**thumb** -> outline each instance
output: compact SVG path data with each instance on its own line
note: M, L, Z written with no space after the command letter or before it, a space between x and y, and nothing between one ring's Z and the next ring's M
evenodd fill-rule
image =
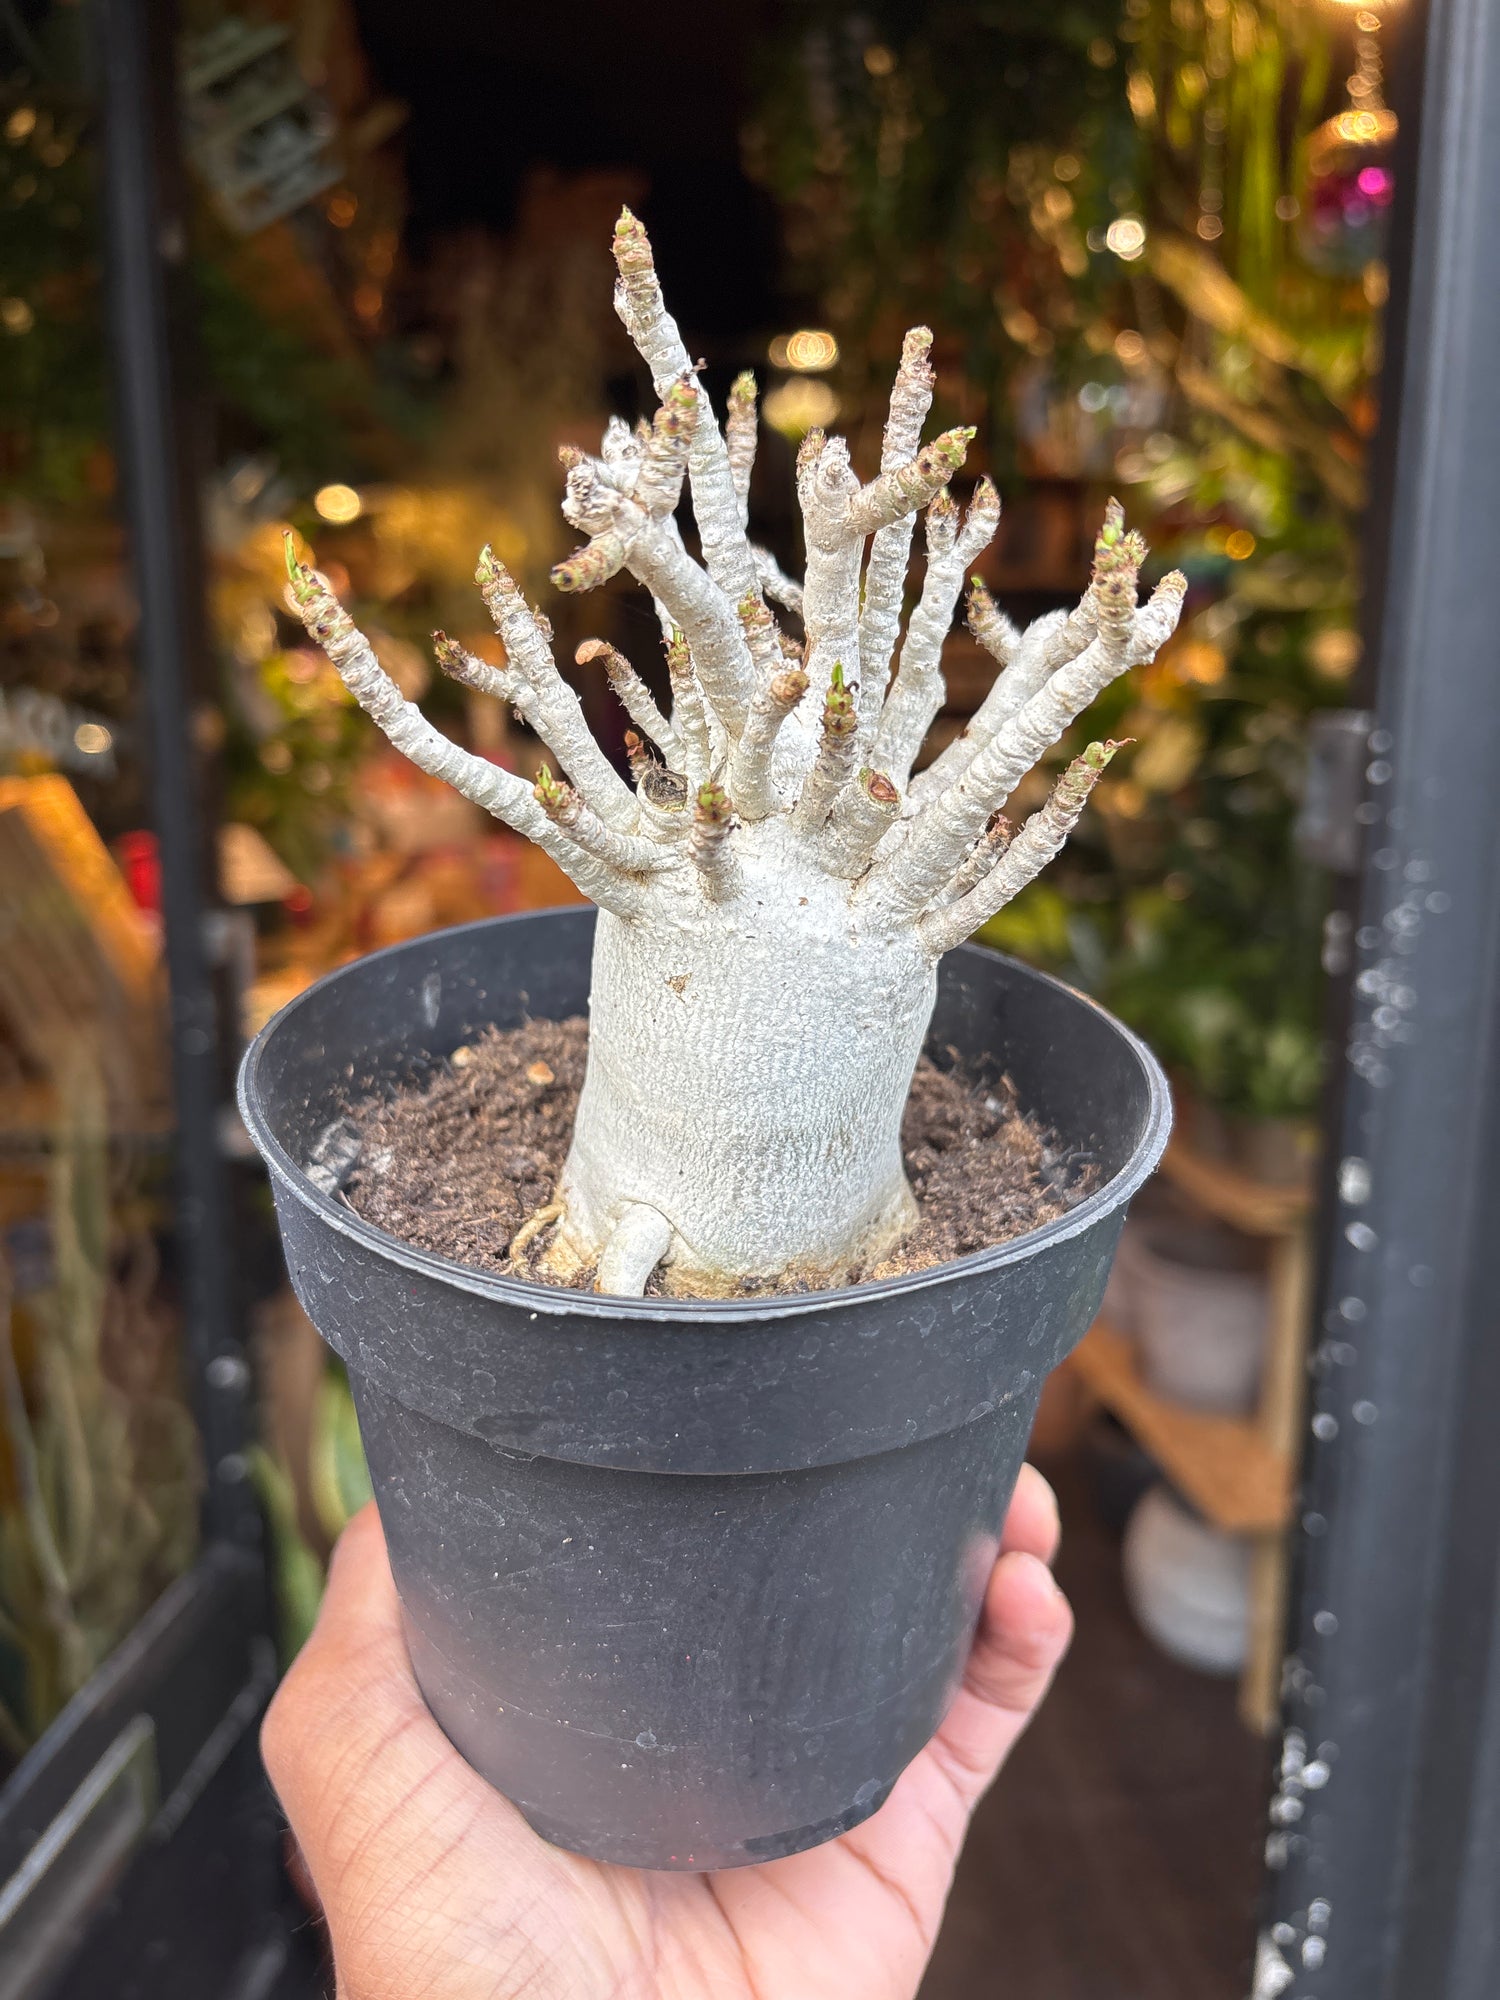
M1046 1564L1034 1553L1016 1550L1001 1555L991 1578L980 1623L962 1686L928 1751L947 1773L970 1812L989 1786L1043 1698L1072 1638L1072 1612Z

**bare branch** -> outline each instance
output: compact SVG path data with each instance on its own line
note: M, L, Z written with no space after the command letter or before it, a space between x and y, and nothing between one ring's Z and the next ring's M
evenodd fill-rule
M529 607L517 583L488 545L479 558L475 578L506 653L509 669L522 677L530 690L530 702L520 705L525 720L539 733L590 804L609 825L626 832L634 827L636 812L634 798L591 735L577 696L555 667L550 645L550 630Z
M982 578L975 576L971 580L967 603L966 623L972 636L996 661L1001 668L1008 665L1015 654L1021 635L1014 623L996 604Z
M694 513L707 572L731 605L758 589L756 567L751 555L726 441L706 409L703 421L695 427L688 457ZM616 225L613 246L619 277L614 304L627 332L650 369L659 396L674 379L687 375L696 383L696 373L674 320L666 311L646 230L626 207ZM747 676L731 705L742 719L749 692ZM715 705L736 734L739 726L716 700Z
M862 768L855 782L846 786L833 813L820 857L828 874L852 880L865 870L878 844L899 814L901 795L887 774Z
M897 784L904 782L944 698L945 686L941 669L942 650L949 633L965 571L994 537L1000 517L999 496L990 480L981 477L960 531L956 506L945 492L934 500L927 513L927 564L921 596L910 618L894 682L881 712L872 753L877 766L890 772Z
M806 778L791 820L797 830L814 835L819 832L853 771L858 745L857 689L846 684L842 664L835 661L824 703L821 732L816 758Z
M1015 838L1015 827L1001 811L992 815L940 898L946 904L957 900L981 883Z
M785 574L770 552L756 545L752 550L757 572L764 594L798 617L802 616L804 593L803 586Z
M511 667L496 667L474 655L439 628L431 634L435 659L443 672L457 683L509 705L525 720L529 721L528 706L534 713L535 699L530 685L518 671Z
M776 738L785 719L795 710L810 684L807 674L798 667L784 667L763 684L753 701L744 731L732 751L729 766L729 789L741 817L748 820L762 819L778 809L780 802L770 780Z
M757 445L757 387L753 374L747 370L737 377L729 393L725 430L726 446L732 482L738 503L741 524L748 525L749 493Z
M575 651L575 662L582 667L597 661L602 663L613 690L639 730L656 744L667 764L681 769L683 752L673 727L662 714L649 690L624 655L605 641L593 639L581 643Z
M847 516L847 531L861 538L925 507L961 467L976 430L968 425L942 434L905 464L883 472L851 499Z
M1074 611L1046 613L1019 635L1010 620L995 607L983 582L976 577L971 584L969 626L975 636L1002 667L981 705L961 733L911 784L911 802L920 806L954 782L1003 723L1043 687L1056 669L1081 654L1097 632L1091 587Z
M573 842L599 860L626 874L645 874L660 870L669 861L660 842L640 835L621 833L607 826L573 787L557 780L545 766L538 772L532 791L548 820L562 829Z
M1029 884L1059 852L1078 821L1094 785L1121 744L1111 741L1094 743L1072 763L1058 781L1045 805L1027 819L1021 830L973 888L939 910L930 911L918 924L918 937L936 958L964 940Z
M666 644L666 656L673 692L673 722L682 751L685 776L697 783L707 777L713 761L711 743L701 689L698 682L690 648L681 630L675 627Z
M547 818L526 782L497 765L466 752L440 732L401 693L379 665L369 641L356 628L322 575L296 560L291 535L286 536L289 583L287 601L358 702L400 754L545 850L591 900L621 916L635 915L643 905L641 886L580 848Z
M1137 613L1134 598L1141 545L1107 521L1096 547L1092 593L1098 630L1093 641L1076 659L1059 668L1045 685L1001 725L955 780L921 806L870 878L870 888L895 915L914 913L926 905L952 875L992 811L1003 806L1021 778L1105 687L1133 664L1150 658L1175 626L1187 583L1177 572L1162 580L1147 607Z
M743 726L746 698L754 672L739 624L716 581L685 552L673 515L689 440L708 419L701 412L699 393L690 374L672 381L644 446L633 489L626 493L608 477L601 462L570 454L565 512L574 523L592 532L588 545L552 569L556 587L569 592L592 588L623 565L650 590L668 619L688 636L704 695L717 719L731 737ZM752 575L752 594L759 594Z
M859 628L861 685L884 695L900 619L915 519L915 510L880 529L873 538L865 573L864 599ZM919 326L906 333L882 439L881 472L890 472L913 458L919 449L922 427L931 405L935 377L929 360L932 338L929 328Z
M817 429L808 432L797 454L797 482L807 555L803 602L806 645L804 663L813 685L829 685L836 663L842 677L844 661L857 658L861 540L848 532L849 505L860 491L843 438L828 439Z
M728 841L734 822L733 808L727 794L721 786L710 781L700 785L696 796L693 827L688 843L688 857L701 873L708 893L717 900L729 895L738 881L738 870Z

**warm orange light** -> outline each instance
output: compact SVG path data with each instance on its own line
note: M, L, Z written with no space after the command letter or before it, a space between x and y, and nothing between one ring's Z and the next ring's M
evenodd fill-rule
M314 507L321 518L335 525L345 525L357 519L363 510L363 500L356 490L344 483L331 483L319 489L314 496Z
M832 367L838 358L838 344L832 333L816 329L805 329L774 339L770 344L768 356L774 366L802 373L817 373Z

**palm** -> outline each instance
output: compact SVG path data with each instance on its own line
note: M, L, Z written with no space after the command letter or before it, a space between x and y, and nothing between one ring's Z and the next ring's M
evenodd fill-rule
M939 1731L877 1815L839 1840L782 1861L712 1874L653 1873L591 1863L549 1845L457 1756L424 1707L407 1663L395 1592L373 1508L355 1520L341 1545L320 1626L287 1680L266 1724L265 1754L330 1923L342 2000L497 2000L513 1994L621 2000L820 2000L855 1992L874 2000L905 2000L914 1993L932 1944L970 1812L1039 1700L1069 1634L1068 1611L1043 1567L1056 1541L1056 1511L1044 1482L1027 1468L1018 1487L967 1680Z

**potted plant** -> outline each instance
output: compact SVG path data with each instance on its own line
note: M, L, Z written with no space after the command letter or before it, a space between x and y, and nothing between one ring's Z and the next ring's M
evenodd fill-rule
M941 650L965 576L997 525L999 499L981 479L964 515L947 492L971 433L920 443L933 386L925 328L907 336L875 480L861 485L842 441L810 432L797 457L807 579L795 585L746 531L756 421L754 380L737 380L721 432L660 293L646 234L627 211L616 228L617 308L652 374L661 406L648 427L611 422L598 458L567 450L566 516L589 539L552 573L560 590L586 590L625 568L651 591L666 636L671 714L618 654L598 648L639 733L628 786L598 750L551 655L548 628L488 549L477 575L507 657L497 669L437 635L445 670L516 707L567 774L527 782L456 747L403 699L321 576L289 553L290 601L357 699L400 750L549 852L599 908L491 921L399 945L335 972L271 1021L245 1059L241 1106L270 1168L292 1278L305 1309L347 1362L422 1689L456 1746L550 1837L591 1856L637 1865L699 1868L762 1860L832 1837L877 1809L952 1697L1042 1382L1095 1313L1126 1204L1166 1143L1168 1094L1152 1057L1102 1011L1044 976L961 942L1057 852L1117 745L1092 744L1016 832L998 812L1033 762L1108 683L1151 656L1174 628L1184 584L1173 574L1137 604L1143 546L1111 504L1082 603L1018 633L975 586L969 623L1004 668L965 736L915 779L911 766L942 697ZM478 1270L379 1230L342 1196L364 1142L356 1108L436 1069L483 1033L589 1010L588 1053L570 1146L552 1197L515 1233L514 1272ZM923 1041L995 1089L1003 1073L1052 1141L1058 1212L1027 1234L928 1269L898 1267L916 1213L899 1132ZM899 626L915 514L926 509L926 571L903 637ZM675 518L685 477L703 554L690 556Z

